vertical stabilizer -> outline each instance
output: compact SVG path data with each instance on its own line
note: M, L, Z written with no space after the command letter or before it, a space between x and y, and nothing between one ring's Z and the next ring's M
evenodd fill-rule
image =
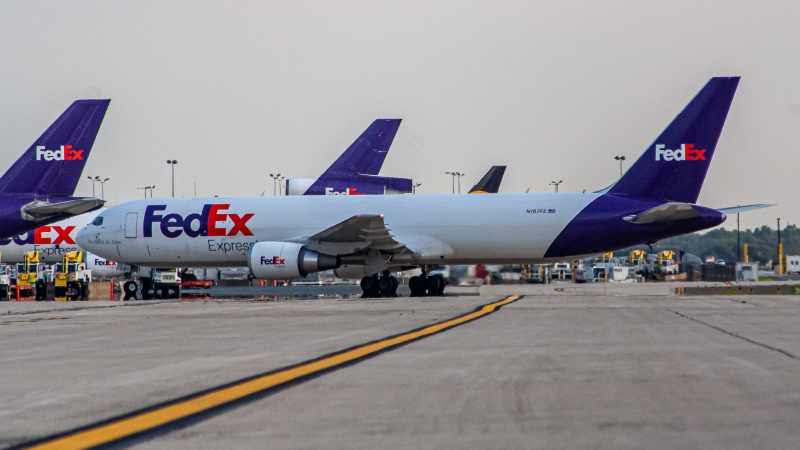
M402 119L378 119L373 122L319 178L319 180L348 180L353 178L355 174L368 175L378 175L400 125Z
M111 100L78 100L73 103L33 144L7 171L0 179L0 194L33 194L39 196L72 196L89 155L109 104Z
M736 77L714 77L704 87L617 182L604 192L643 198L677 202L696 203L730 107L740 78Z

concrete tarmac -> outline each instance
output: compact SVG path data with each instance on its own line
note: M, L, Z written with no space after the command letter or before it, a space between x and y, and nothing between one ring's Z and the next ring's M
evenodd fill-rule
M277 301L237 300L0 303L0 446L5 447L88 424L253 375L311 359L355 345L411 330L474 310L478 306L512 293L529 295L491 315L333 371L178 429L128 443L137 448L566 448L794 448L800 440L800 327L800 296L734 296L678 297L668 285L609 285L578 286L512 286L482 287L477 295L431 298L359 299L351 297Z

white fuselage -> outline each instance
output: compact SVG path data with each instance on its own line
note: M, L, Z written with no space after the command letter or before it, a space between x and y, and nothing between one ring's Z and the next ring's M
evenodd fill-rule
M93 278L108 278L119 277L125 274L130 268L116 262L87 252L76 243L77 232L94 220L96 216L106 211L106 208L76 216L38 228L22 235L7 239L0 240L0 248L1 262L9 264L23 263L25 254L31 252L38 252L40 262L47 264L61 263L64 255L73 252L84 252L84 260L91 271Z
M78 231L90 223L99 214L105 211L105 209L90 212L37 228L27 233L11 238L0 240L0 253L2 262L10 264L23 262L25 253L34 251L39 252L39 262L50 264L61 262L64 254L82 250L75 241Z
M160 267L246 266L250 247L255 243L263 241L284 241L312 236L356 215L383 215L385 224L396 241L404 244L413 251L413 264L527 263L542 262L551 243L574 217L600 194L563 193L559 194L428 195L380 196L304 196L300 197L166 198L139 200L115 206L102 213L103 225L89 225L79 232L77 241L80 246L102 257L137 265ZM197 235L205 205L218 205L208 221L209 235ZM158 207L156 222L152 209ZM151 210L148 222L148 205Z

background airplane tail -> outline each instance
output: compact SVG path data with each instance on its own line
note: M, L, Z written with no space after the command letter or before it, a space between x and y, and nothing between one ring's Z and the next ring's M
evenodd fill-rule
M618 181L604 192L637 197L688 203L696 203L739 81L740 77L716 77L711 79Z
M506 166L492 166L484 175L469 191L469 193L498 193L506 168Z
M402 119L378 119L373 122L319 178L319 180L335 180L350 179L354 174L371 175L378 175L400 125Z
M72 196L75 190L109 104L111 100L78 100L73 103L33 144L6 172L0 179L0 194L17 194L22 193L46 196Z

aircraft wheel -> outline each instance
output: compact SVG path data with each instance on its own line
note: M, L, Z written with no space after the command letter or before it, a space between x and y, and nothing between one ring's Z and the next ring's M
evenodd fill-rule
M411 296L415 297L418 296L425 296L425 283L424 279L420 276L412 276L409 281L409 287L411 291Z
M134 281L127 281L129 282L125 282L123 286L123 290L126 295L135 295L137 291L138 287Z
M373 275L362 278L360 285L363 291L362 298L366 298L375 297L378 295L378 288L377 286L378 282L377 277Z
M392 297L396 297L398 288L400 283L399 282L396 277L390 277L391 281L392 281L392 285L390 289L390 296Z
M441 287L443 290L443 280L436 276L429 276L425 281L425 285L427 292L428 296L437 296Z
M391 280L392 277L388 276L382 276L378 278L377 285L378 290L380 296L386 297L390 296L391 288L393 284Z
M436 295L441 296L445 295L444 294L445 287L447 283L446 282L441 274L438 274L434 276L439 279L439 286L436 292Z
M153 298L153 293L152 295L150 291L151 287L151 279L149 278L142 278L141 281L141 285L142 299L144 300L148 300Z

